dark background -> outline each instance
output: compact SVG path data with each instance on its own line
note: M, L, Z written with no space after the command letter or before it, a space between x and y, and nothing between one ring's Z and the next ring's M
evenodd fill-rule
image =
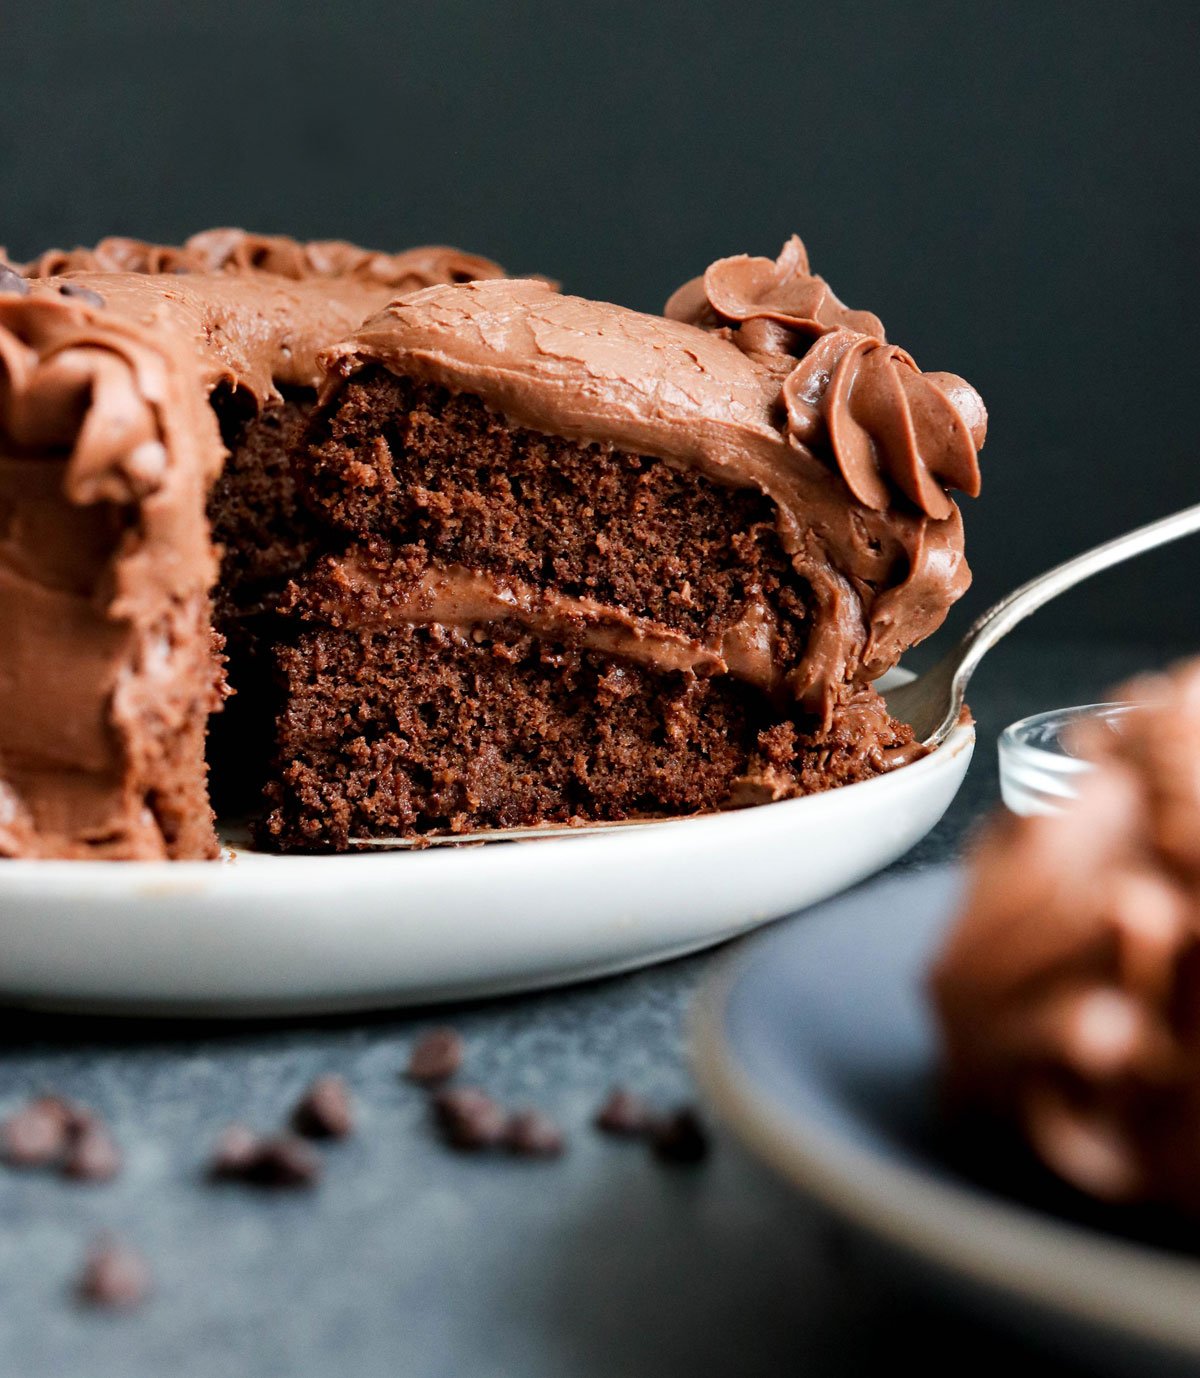
M969 611L1052 562L1132 525L1200 499L1195 419L1199 186L1200 11L1193 3L757 3L499 4L486 1L192 4L175 16L158 0L26 5L0 0L0 239L16 257L121 233L169 241L221 222L390 248L443 240L561 278L566 289L657 310L674 285L724 253L774 253L792 229L806 237L815 266L850 305L873 309L925 368L959 371L982 391L992 413L983 498L967 507L968 547L977 578ZM1046 634L1200 643L1196 540L1081 589L1035 624Z

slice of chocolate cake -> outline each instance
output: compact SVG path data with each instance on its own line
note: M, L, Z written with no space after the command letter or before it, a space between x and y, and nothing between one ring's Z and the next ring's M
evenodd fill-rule
M891 720L869 682L936 626L967 583L960 519L946 486L976 491L984 411L975 392L951 375L923 375L868 314L847 311L809 271L798 239L777 260L726 259L672 300L668 320L558 294L536 280L486 281L430 289L391 304L321 360L328 374L296 474L306 507L326 528L327 554L289 588L285 609L299 624L277 656L284 698L264 836L282 848L335 849L390 835L679 814L785 797L864 779L914 756L910 730Z

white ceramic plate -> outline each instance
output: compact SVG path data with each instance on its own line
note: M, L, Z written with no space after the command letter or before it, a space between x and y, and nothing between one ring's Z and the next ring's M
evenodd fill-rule
M937 752L890 775L823 794L744 810L586 835L498 845L317 857L271 857L237 848L223 863L0 862L0 1001L30 1006L114 1013L224 1017L310 1013L418 1004L533 989L625 970L703 948L828 896L884 866L915 844L939 820L962 782L974 745L974 729L961 726Z

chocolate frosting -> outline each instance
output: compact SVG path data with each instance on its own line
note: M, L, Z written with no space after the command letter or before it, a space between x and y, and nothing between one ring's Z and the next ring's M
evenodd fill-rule
M977 392L954 374L923 374L907 351L886 342L883 325L872 313L845 308L821 277L811 274L803 243L793 235L776 261L742 255L721 260L674 294L665 307L666 316L720 332L770 370L783 373L780 397L786 413L788 438L795 444L829 453L854 497L868 509L887 510L897 493L932 518L946 519L954 509L947 488L978 496L980 481L977 454L986 437L986 412Z
M453 250L429 249L389 257L338 244L310 245L221 231L197 236L181 250L116 239L71 255L46 255L0 291L0 696L0 855L160 857L170 848L148 804L158 747L180 731L200 685L217 683L210 645L208 592L217 574L205 514L206 493L225 456L209 397L217 388L240 392L262 407L278 398L280 386L317 387L317 351L403 290L499 268ZM44 272L70 269L69 276L42 278Z
M557 294L537 280L502 280L431 288L390 304L344 342L324 352L322 401L327 405L346 378L370 364L480 397L516 424L566 438L617 447L697 470L719 483L757 488L774 501L780 538L799 575L812 589L813 624L803 662L783 668L788 693L828 723L848 682L867 682L894 664L903 650L932 631L969 581L958 511L939 486L938 516L931 516L900 495L875 507L856 498L811 434L802 441L777 403L795 361L771 348L743 349L732 332ZM761 260L725 260L748 268L734 279L747 305L776 327L784 314L789 322L853 319L865 324L863 313L849 313L816 278L801 284L794 247L791 269L768 280ZM975 454L968 423L939 391L953 434ZM735 292L719 272L714 296L727 306ZM947 467L940 452L922 491Z
M932 993L942 1029L949 1088L955 1102L1012 1123L1052 1169L1081 1190L1109 1200L1157 1202L1200 1215L1200 861L1200 664L1199 660L1118 691L1138 706L1113 729L1092 729L1081 745L1098 762L1070 807L1058 815L999 819L988 829L975 856L965 906L932 972Z
M805 245L795 234L785 244L777 260L740 255L715 261L702 276L685 284L669 299L663 314L710 330L755 321L766 321L814 336L842 328L884 339L884 326L873 313L848 309L834 294L824 279L811 272ZM751 331L749 336L767 353L776 352L776 343L764 344L773 334Z
M442 246L422 246L393 255L364 248L339 240L301 242L289 237L255 234L231 227L198 232L181 246L158 245L131 238L109 237L90 248L48 251L21 268L27 277L46 277L78 272L169 273L231 273L264 272L295 281L310 279L354 279L371 285L393 289L395 295L438 283L504 276L502 267L487 259Z
M193 351L182 342L150 340L143 331L83 299L37 290L26 296L0 296L0 639L5 647L0 676L0 767L5 783L0 810L0 854L163 855L165 844L147 804L149 751L143 734L150 723L168 732L180 706L172 699L178 682L197 683L196 657L207 658L207 591L216 574L204 513L205 492L223 455L215 421L199 387Z

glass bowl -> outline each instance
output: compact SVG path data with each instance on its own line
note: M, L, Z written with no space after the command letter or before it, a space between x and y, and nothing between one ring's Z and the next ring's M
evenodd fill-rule
M1001 791L1004 802L1012 812L1023 815L1059 812L1076 796L1081 780L1093 767L1092 762L1076 753L1073 743L1076 728L1083 722L1101 722L1114 731L1133 705L1118 703L1102 703L1054 710L1030 716L1013 723L1001 734L998 744Z

